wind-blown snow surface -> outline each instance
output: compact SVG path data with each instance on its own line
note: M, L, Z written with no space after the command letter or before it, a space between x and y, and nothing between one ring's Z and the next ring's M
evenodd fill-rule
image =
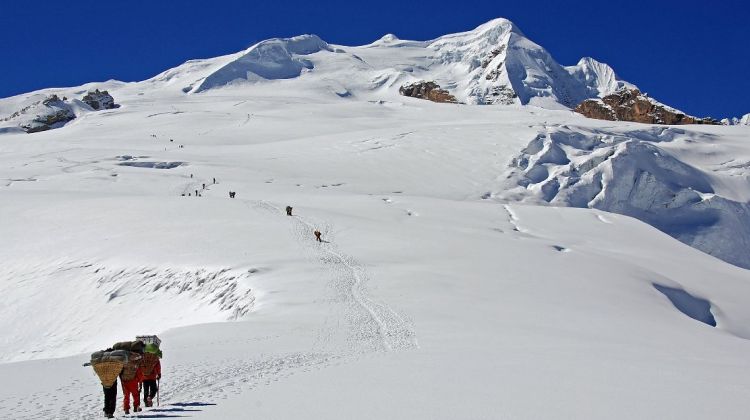
M0 135L0 377L25 379L0 384L0 418L100 418L101 389L91 369L81 367L91 352L142 333L159 333L164 341L162 407L144 411L145 416L183 415L198 418L454 419L459 418L616 418L743 419L749 410L750 278L748 271L691 248L643 222L608 210L634 215L698 248L743 261L741 214L750 198L748 127L662 127L589 120L574 114L528 106L482 107L441 104L401 97L387 89L364 94L350 87L368 80L316 77L360 60L333 47L309 54L313 67L296 78L243 83L186 94L184 81L206 78L239 56L194 61L144 82L108 87L121 109L85 114L63 128L36 134ZM413 42L387 37L355 53L362 60L408 64ZM0 109L9 109L26 96L0 101ZM325 243L315 243L312 230L321 229ZM295 217L285 216L284 206L294 205ZM315 61L318 54L331 54L332 60ZM62 95L81 89L54 89Z

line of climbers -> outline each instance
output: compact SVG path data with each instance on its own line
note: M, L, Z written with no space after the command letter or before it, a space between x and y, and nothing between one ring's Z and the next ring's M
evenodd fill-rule
M317 242L324 242L321 237L321 233L317 228L313 232ZM293 208L292 206L286 206L286 212L287 216L293 216L292 212ZM229 191L228 193L230 198L234 199L236 196L236 191ZM200 197L201 195L198 190L195 190L195 196ZM204 182L201 189L206 190L206 185ZM213 184L217 184L215 176L213 179ZM190 174L190 178L193 179L193 174ZM185 193L182 193L182 196L185 196ZM188 196L191 196L191 193L188 193Z
M196 188L194 197L202 197L202 196L201 192L197 189ZM187 194L184 192L180 195L183 196L193 196L193 193L189 192ZM207 190L207 185L206 183L202 183L202 190ZM218 184L215 177L212 177L213 181L212 185ZM234 193L230 191L230 198L234 198ZM190 178L193 179L195 175L191 174L190 173Z
M143 389L143 399L145 407L152 407L154 396L159 406L159 382L161 378L161 366L160 359L162 355L160 348L161 340L155 335L148 336L137 336L135 341L118 342L110 348L91 354L91 361L83 366L92 366L102 385L104 394L104 415L108 418L113 418L116 407L117 391L117 379L120 378L123 394L123 409L125 414L130 414L130 399L133 399L133 413L142 411L140 404L140 393Z
M322 238L321 237L321 232L317 229L316 228L313 232L317 242L323 242ZM286 206L286 212L287 216L293 216L293 207L291 206Z

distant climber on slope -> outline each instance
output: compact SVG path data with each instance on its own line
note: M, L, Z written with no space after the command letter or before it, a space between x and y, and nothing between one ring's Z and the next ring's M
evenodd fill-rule
M290 206L286 206L286 212L287 216L292 216L292 212L293 208Z
M317 228L314 232L315 237L318 242L323 242L321 238L321 233Z

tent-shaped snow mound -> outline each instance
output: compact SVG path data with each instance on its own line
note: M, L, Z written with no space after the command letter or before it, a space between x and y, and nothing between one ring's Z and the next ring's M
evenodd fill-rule
M280 38L263 41L253 46L238 58L230 62L209 75L203 81L193 92L199 92L243 81L254 82L265 80L286 79L298 77L304 70L313 68L313 62L303 56L326 50L324 51L333 51L328 44L315 35L303 35L290 38Z

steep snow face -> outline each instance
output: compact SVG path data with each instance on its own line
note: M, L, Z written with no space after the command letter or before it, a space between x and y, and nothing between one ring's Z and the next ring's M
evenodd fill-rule
M602 97L615 92L624 87L630 89L638 88L636 86L619 78L611 67L592 58L588 57L584 57L574 66L569 66L565 68L571 75L587 88L587 97Z
M571 107L591 95L586 87L555 61L545 49L527 38L511 21L500 18L484 24L471 31L443 36L428 43L427 48L435 51L429 68L435 68L433 78L441 81L440 85L455 90L455 94L466 102L476 104L525 104L532 103L555 108L560 106Z
M199 92L241 81L249 81L287 79L297 77L305 70L313 69L313 64L309 59L302 57L321 51L332 51L328 44L315 35L302 35L295 37L262 41L248 49L244 54L210 74L205 79L194 91Z
M687 244L738 266L750 268L750 256L746 251L750 245L750 207L746 202L718 194L712 184L721 182L721 178L735 175L715 173L713 177L677 158L660 146L664 143L687 141L695 141L696 136L681 130L669 129L636 130L620 132L600 129L593 131L579 128L557 127L551 128L535 137L511 163L505 195L509 197L519 193L519 187L523 189L521 195L530 194L541 202L548 202L554 205L595 208L634 217L644 221Z

